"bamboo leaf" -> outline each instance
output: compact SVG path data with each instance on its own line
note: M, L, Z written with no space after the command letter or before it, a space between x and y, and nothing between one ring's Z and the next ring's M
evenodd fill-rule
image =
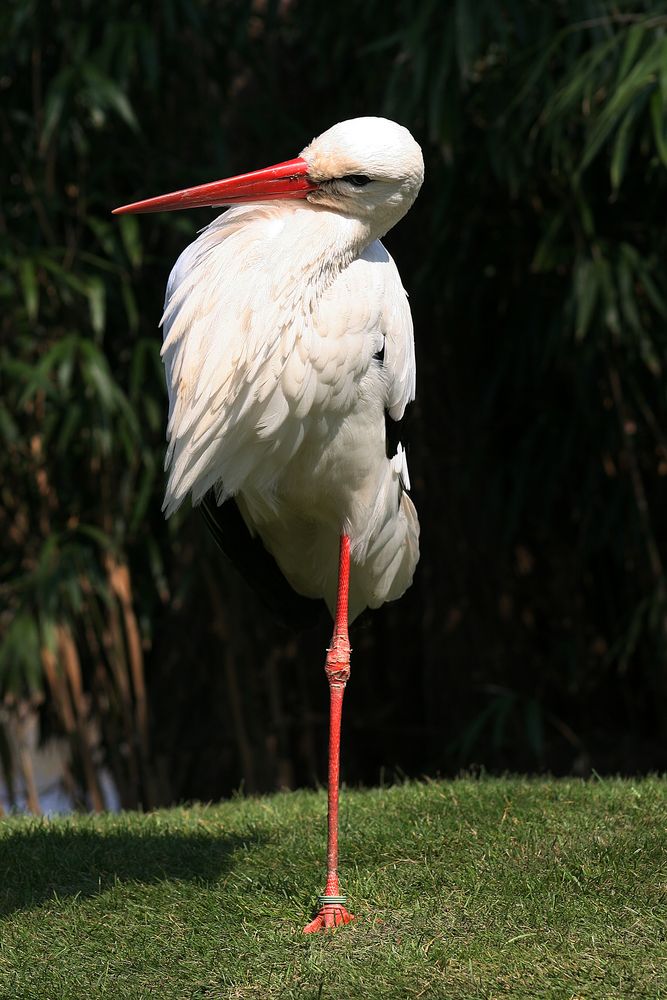
M618 191L622 182L627 164L638 115L629 111L624 117L616 135L612 150L610 173L611 184L614 191Z
M656 88L651 95L650 104L651 119L653 128L653 134L658 154L663 166L667 166L667 136L665 132L666 118L662 94L660 89Z
M114 412L116 398L115 387L108 368L107 362L101 353L90 344L86 351L85 372L88 380L94 387L104 408L109 412Z
M6 445L14 444L19 438L19 429L12 415L6 406L0 404L0 433Z
M616 81L616 86L624 79L631 68L634 64L641 45L644 40L646 30L643 24L631 25L627 32L626 41L620 61Z
M654 43L640 62L635 65L618 87L613 91L591 129L585 145L580 168L581 173L589 166L613 131L617 128L622 115L642 93L654 87L659 63L660 47ZM632 113L636 114L637 104Z
M647 269L643 268L640 279L649 300L661 317L667 318L667 301L653 280Z
M610 261L600 256L593 264L597 277L603 305L603 316L605 324L614 337L619 337L621 330L617 296Z
M139 313L135 297L133 292L132 285L129 281L122 280L121 285L121 292L129 329L133 332L137 331L139 327Z
M104 74L94 65L87 63L84 68L83 74L91 94L100 107L110 106L128 126L135 132L139 132L139 126L137 120L127 97L112 79Z
M89 306L91 325L95 333L100 334L103 332L105 326L106 304L106 290L104 284L100 278L95 277L88 279L86 291Z
M67 67L55 76L47 92L44 107L43 124L40 139L40 148L42 152L47 148L60 123L63 113L66 100L74 78L74 71L72 67Z
M130 215L120 216L120 232L124 247L131 264L135 267L140 266L142 259L142 248L138 223L136 217Z
M144 465L135 497L130 522L130 531L135 532L143 520L152 494L156 476L156 469L150 462Z
M617 267L617 272L620 304L624 319L635 332L641 331L642 327L634 290L634 273L632 267L632 259L621 249L621 253Z
M574 276L574 287L576 310L575 338L582 341L587 334L594 314L599 292L598 274L594 265L590 259L580 261L575 265Z
M659 74L659 87L662 98L663 106L667 105L667 39L663 39L662 53L662 57L660 61Z
M28 258L24 258L20 263L19 268L19 273L26 311L29 320L34 321L37 319L39 308L39 290L37 276L34 264L32 260Z

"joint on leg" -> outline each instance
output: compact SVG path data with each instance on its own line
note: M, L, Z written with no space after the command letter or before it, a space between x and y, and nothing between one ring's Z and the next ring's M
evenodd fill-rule
M330 684L344 686L349 678L350 674L350 659L351 649L348 637L344 635L335 635L332 641L332 645L327 650L325 665L325 671Z
M349 665L333 665L326 664L325 670L330 687L340 687L344 688L350 676L350 669Z

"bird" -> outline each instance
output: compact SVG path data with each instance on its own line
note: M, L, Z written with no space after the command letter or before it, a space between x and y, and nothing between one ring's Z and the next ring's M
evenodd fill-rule
M349 625L362 611L399 598L410 587L419 557L419 521L411 498L406 454L401 444L389 454L385 420L399 421L415 395L416 369L412 315L398 271L380 239L409 211L425 178L422 150L407 128L389 119L368 116L339 122L311 141L297 157L269 167L121 206L113 214L160 212L201 207L226 207L180 255L168 279L162 322L162 352L169 398L164 515L171 516L187 498L207 511L207 520L224 535L216 514L227 503L237 506L243 524L273 568L301 599L324 599L335 623L325 662L330 698L326 887L305 933L336 927L354 919L340 890L338 867L338 804L342 702L350 671Z

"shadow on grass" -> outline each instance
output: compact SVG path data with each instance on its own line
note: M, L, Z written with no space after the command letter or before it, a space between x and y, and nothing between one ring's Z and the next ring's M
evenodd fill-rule
M240 836L204 831L133 832L124 830L95 831L43 826L15 832L0 839L0 916L6 916L18 910L35 908L49 899L76 896L87 898L109 889L119 881L146 884L167 880L199 882L215 881L230 868L235 852L259 845L266 839L256 834Z

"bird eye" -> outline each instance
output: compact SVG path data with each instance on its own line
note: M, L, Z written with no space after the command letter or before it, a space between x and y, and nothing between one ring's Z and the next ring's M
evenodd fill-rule
M371 178L365 175L346 175L341 179L357 187L362 187L367 185L371 182Z

